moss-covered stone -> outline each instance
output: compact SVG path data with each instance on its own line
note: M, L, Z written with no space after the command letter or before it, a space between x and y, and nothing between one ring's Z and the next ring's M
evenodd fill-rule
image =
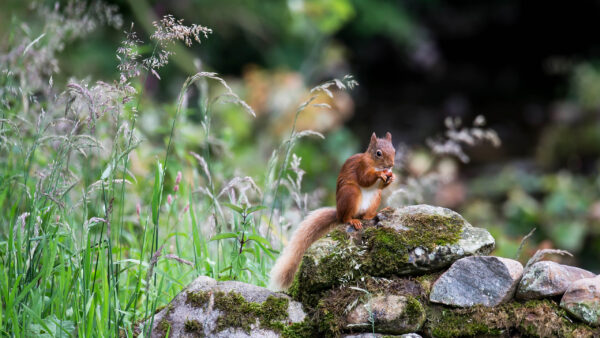
M242 335L246 333L251 336L274 334L284 337L307 337L314 336L313 325L306 313L302 304L291 300L288 296L270 291L264 288L236 281L224 281L220 282L205 276L199 276L172 300L167 307L155 314L155 318L152 322L152 337L163 337L168 333L174 337L229 335ZM148 317L145 321L136 325L138 334L145 325L150 325Z
M426 319L424 308L416 298L409 296L401 296L393 294L381 294L373 295L369 294L362 298L359 304L349 311L345 317L348 324L344 329L353 331L366 332L374 331L380 333L401 334L419 331ZM346 312L352 307L353 303L347 305Z
M351 304L357 303L365 294L357 290L346 287L342 287L328 291L324 297L319 300L313 319L318 325L317 329L320 336L331 337L339 336L343 331L343 327L346 326L346 320L345 315L347 307Z
M395 215L393 209L385 209L380 213L380 217L391 219L391 226L377 227L371 227L364 230L364 239L367 249L365 264L367 273L377 276L401 275L406 273L404 268L409 261L409 253L416 248L422 248L422 250L430 251L441 245L454 244L458 242L465 222L458 214L444 215L420 213Z
M594 337L600 335L600 330L594 329L581 323L575 323L569 319L565 311L560 308L557 303L550 299L529 301L524 303L515 301L492 308L488 308L479 306L467 309L459 309L430 304L427 308L427 321L425 325L425 332L434 337L479 336L483 335L490 336L516 334L525 336L544 337Z
M312 325L307 321L296 323L286 323L289 299L284 297L269 296L264 302L258 303L247 301L241 294L234 292L226 292L218 291L214 293L214 308L224 313L218 317L216 331L219 332L229 328L240 328L249 333L253 325L258 323L258 326L263 329L268 329L279 333L284 337L307 337L312 335ZM186 302L195 306L202 307L210 300L211 292L197 291L188 293ZM186 331L199 333L202 326L197 321L186 321L185 325Z
M364 236L367 244L368 257L365 260L365 265L367 269L368 273L378 276L389 276L394 274L397 270L397 266L402 265L408 262L408 257L409 247L402 240L395 230L387 228L369 228L365 230Z
M358 231L340 226L332 231L329 236L316 242L304 256L294 282L289 291L293 298L312 308L316 307L324 292L337 286L356 282L360 277L369 276L389 278L417 274L430 273L448 266L456 260L465 256L490 253L494 245L493 239L486 230L472 227L458 214L448 209L423 205L406 207L399 209L383 209L375 219L363 222L364 231Z
M406 321L411 323L415 323L425 319L426 314L423 305L415 298L407 295L407 301L405 310L404 310Z
M295 299L311 307L315 307L323 292L336 286L348 281L354 280L358 274L355 268L360 266L360 258L358 255L358 248L343 237L336 241L327 238L315 243L303 258L299 269L295 279L289 290L290 295ZM333 232L341 236L339 232Z
M398 226L403 226L407 229L398 232L402 242L407 246L412 248L421 247L431 250L437 246L457 243L460 237L465 221L459 214L454 213L445 215L430 213L403 213L396 222ZM393 209L388 208L381 211L381 217L388 217L393 214Z
M467 309L455 308L429 303L428 296L430 287L440 274L434 273L413 278L412 277L385 279L368 277L360 284L360 288L373 295L380 294L399 294L408 298L405 321L411 321L425 312L426 319L420 332L423 336L444 337L513 336L556 337L600 337L600 328L596 328L571 320L564 309L551 299L522 302L514 301L492 308L477 306ZM370 327L347 329L346 315L351 307L368 301L367 293L345 286L341 286L324 292L312 316L319 336L328 337L336 337L348 332L370 331ZM375 331L381 333L385 331Z
M265 302L261 303L248 302L238 293L232 292L226 293L217 291L214 295L214 305L215 309L222 310L224 314L220 316L217 321L217 331L221 331L230 327L241 328L248 332L250 331L251 325L256 323L258 318L261 328L270 328L273 321L283 321L287 316L287 307L289 303L289 299L269 296Z
M387 279L366 277L359 284L361 290L347 286L341 286L325 292L323 296L319 301L313 316L313 321L318 324L317 330L320 336L338 336L345 332L368 332L372 329L370 325L360 326L354 325L357 319L361 322L369 322L365 318L364 309L356 313L358 307L373 301L368 308L372 306L376 332L383 333L394 333L413 332L419 330L425 319L425 310L419 299L426 299L418 282L413 278L397 278ZM393 311L401 310L396 315L389 317L390 312L377 310L386 303L385 299L379 300L382 296L388 300L395 299L402 302L402 308Z

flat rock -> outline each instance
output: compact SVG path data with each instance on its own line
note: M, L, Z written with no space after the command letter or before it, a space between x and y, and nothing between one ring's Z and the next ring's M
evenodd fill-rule
M379 333L396 334L401 334L419 331L425 321L426 317L425 312L421 304L415 298L391 294L389 295L378 295L371 298L365 303L360 303L352 310L348 314L346 318L347 324L346 329L364 331L370 331L374 327L375 332Z
M264 288L240 282L232 281L218 282L210 277L200 276L175 297L169 304L155 315L153 324L151 337L164 337L168 331L170 337L192 337L196 336L217 337L280 337L280 332L276 327L286 326L304 321L306 315L301 304L290 299L287 295L276 293ZM140 324L139 331L143 330L144 324Z
M575 317L593 326L600 326L600 276L596 276L598 277L581 279L576 281L571 284L563 296L561 302L560 306L566 310Z
M575 281L585 278L590 278L595 277L595 274L583 269L571 266L565 265L550 261L541 261L532 265L524 271L523 276L520 282L516 293L516 297L522 299L537 299L561 295L565 293L569 286Z
M520 262L510 259L491 256L476 256L463 258L457 261L434 283L430 295L431 302L461 307L471 307L477 305L492 307L509 301L513 297L523 272L523 267Z

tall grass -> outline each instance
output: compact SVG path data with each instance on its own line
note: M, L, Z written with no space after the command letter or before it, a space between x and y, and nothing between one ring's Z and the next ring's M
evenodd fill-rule
M285 231L281 225L287 207L302 204L300 159L293 154L293 147L301 137L320 134L309 131L296 131L294 122L289 135L274 152L265 168L266 178L257 179L241 174L244 168L224 168L215 152L219 142L213 121L217 103L240 106L240 114L255 114L221 77L214 73L200 71L184 82L173 109L164 109L169 127L162 130L164 142L147 173L134 170L132 161L146 155L138 148L147 141L137 125L146 108L143 91L148 76L160 78L160 68L167 64L170 54L169 46L178 41L188 45L208 37L210 29L196 25L187 26L169 15L155 24L156 32L145 45L137 36L132 25L118 51L120 78L94 82L70 80L65 84L54 83L53 77L58 70L55 54L64 44L100 24L121 24L113 8L99 3L89 8L74 2L64 8L38 9L48 22L35 33L16 29L7 49L0 57L0 261L0 334L4 336L149 336L153 314L199 274L221 279L236 279L260 285L266 285L267 275ZM201 124L199 149L178 149L178 128L192 114L198 114ZM307 101L300 105L296 117L309 105L316 104L318 92L333 95L329 87L352 88L356 83L348 77L315 87ZM197 108L189 105L189 90L199 97ZM146 325L137 325L147 318Z

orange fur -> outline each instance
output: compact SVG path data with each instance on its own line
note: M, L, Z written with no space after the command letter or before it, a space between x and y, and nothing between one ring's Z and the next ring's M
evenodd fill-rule
M287 290L291 284L302 257L310 245L330 231L331 228L336 225L336 208L322 208L314 211L301 223L293 235L291 240L284 250L271 271L270 289L278 291L281 290Z
M301 223L275 264L271 272L270 288L277 291L282 290L287 290L291 284L302 257L311 244L326 234L338 223L345 223L351 225L358 230L362 228L362 223L358 218L372 219L376 215L381 199L381 190L389 185L394 179L393 173L390 177L384 173L383 169L392 167L394 163L395 151L392 145L391 134L387 133L385 139L378 139L374 132L366 152L351 156L343 165L338 176L336 188L336 208L323 208L315 210ZM366 204L361 207L363 200L363 188L370 200L364 200Z

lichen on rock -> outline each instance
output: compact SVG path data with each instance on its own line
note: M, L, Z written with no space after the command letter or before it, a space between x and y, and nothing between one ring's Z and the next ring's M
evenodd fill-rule
M550 261L540 261L530 266L524 271L523 276L520 282L517 290L516 297L522 299L537 299L561 295L565 292L572 283L580 279L587 278L591 278L596 275L588 271L572 266L565 265Z
M600 276L595 276L597 277L577 280L571 284L563 296L561 302L561 306L574 316L579 319L593 326L600 326Z

